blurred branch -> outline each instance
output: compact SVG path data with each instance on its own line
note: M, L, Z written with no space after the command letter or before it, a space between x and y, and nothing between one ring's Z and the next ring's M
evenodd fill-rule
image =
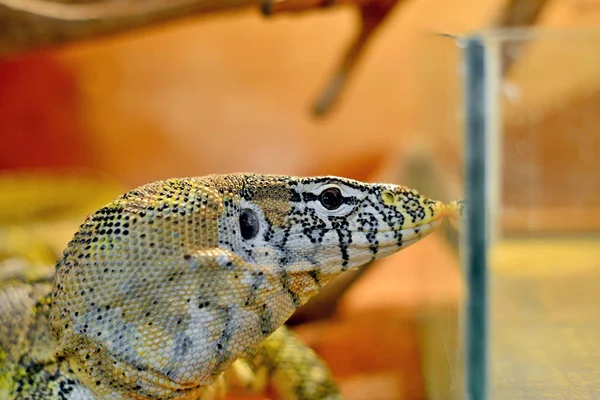
M345 88L349 79L374 35L400 0L265 0L263 7L263 14L268 15L283 13L296 13L312 9L327 8L335 5L350 4L356 6L359 12L359 28L355 40L351 42L336 68L318 96L312 107L313 116L321 117L330 112Z
M198 14L259 6L261 0L87 0L0 0L0 55L4 55L108 34L119 32Z
M548 0L509 0L501 11L496 23L497 26L507 27L520 26L525 26L534 24L537 19L548 2Z
M313 107L313 115L322 116L328 113L340 95L374 33L399 0L0 0L0 57L30 50L116 33L201 14L220 12L251 8L260 9L265 16L327 9L333 6L350 5L358 7L360 14L360 23L359 32L355 40L349 47L338 66Z
M547 0L509 0L501 10L494 24L494 27L502 28L517 27L523 27L532 26L536 24L544 8L550 2ZM504 43L501 50L502 54L502 70L504 75L508 74L510 68L523 50L523 43L518 41Z
M313 106L313 112L315 116L323 116L328 113L339 98L342 91L347 85L348 80L355 69L360 59L364 54L369 43L374 36L374 34L386 19L392 9L398 4L399 0L383 0L362 4L359 9L360 11L360 27L356 38L350 45L338 66L334 72Z

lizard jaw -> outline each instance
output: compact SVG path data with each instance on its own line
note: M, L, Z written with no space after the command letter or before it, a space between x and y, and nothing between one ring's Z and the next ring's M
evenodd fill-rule
M439 217L439 218L415 227L398 230L391 230L383 233L379 232L378 239L379 244L375 247L366 242L362 243L355 242L349 249L350 254L354 256L355 265L360 266L372 261L386 257L406 248L418 242L437 230L443 222L445 218Z

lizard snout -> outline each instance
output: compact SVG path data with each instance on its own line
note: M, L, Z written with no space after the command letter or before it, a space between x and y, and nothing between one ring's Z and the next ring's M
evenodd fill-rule
M389 216L399 222L398 223L397 229L406 229L429 225L436 225L435 222L442 219L447 213L447 206L442 202L430 199L414 190L401 186L398 186L386 189L381 192L381 200L388 208L393 210L396 215Z

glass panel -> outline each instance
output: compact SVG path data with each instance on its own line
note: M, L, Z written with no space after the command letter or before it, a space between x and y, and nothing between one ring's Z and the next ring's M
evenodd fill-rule
M464 105L461 68L462 51L457 41L445 36L424 34L415 54L419 64L419 75L415 81L414 97L418 104L416 141L407 147L413 149L413 167L415 179L419 179L418 183L412 185L440 200L449 201L464 198L463 155ZM430 328L423 332L424 342L423 374L427 387L427 398L438 400L463 400L464 382L462 332L465 286L460 264L459 232L449 224L445 224L440 231L447 245L452 251L455 263L448 267L459 277L452 282L439 277L433 279L444 282L447 291L454 294L444 307L430 307L423 314Z
M461 197L463 187L469 205L463 227L462 265L467 288L462 316L465 363L465 398L480 399L599 398L600 332L600 207L600 54L600 30L537 30L513 29L481 32L467 36L433 35L426 37L419 53L422 63L418 92L422 113L419 133L435 166L438 197L448 200Z
M477 43L484 51L483 95L478 100L484 108L483 125L472 131L467 129L467 172L474 168L479 157L484 154L485 185L473 175L466 191L471 200L466 229L482 227L473 222L481 205L485 205L487 248L477 248L477 231L467 232L467 254L484 251L490 288L489 329L490 396L495 399L563 397L568 398L597 398L600 394L597 366L600 362L600 307L600 242L597 237L600 232L600 81L600 31L566 31L509 30L483 33L480 37L466 39L465 65L469 66L471 59L468 43ZM485 372L469 370L469 391L485 384ZM470 294L485 293L486 280L471 281ZM478 76L468 74L465 87L479 87ZM478 107L467 107L467 122L477 117ZM479 326L472 314L469 326ZM476 197L485 190L485 201ZM466 256L466 264L474 260Z

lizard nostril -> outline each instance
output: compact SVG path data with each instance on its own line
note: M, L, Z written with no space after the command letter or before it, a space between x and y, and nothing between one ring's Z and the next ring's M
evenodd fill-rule
M381 193L381 196L383 203L389 206L391 206L395 204L395 195L390 191L386 190Z

